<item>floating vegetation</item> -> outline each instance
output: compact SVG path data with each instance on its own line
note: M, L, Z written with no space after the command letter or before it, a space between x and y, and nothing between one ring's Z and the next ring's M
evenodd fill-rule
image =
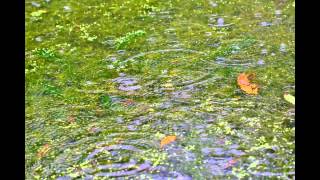
M141 37L146 34L146 32L142 30L137 30L139 31L135 31L127 33L125 36L118 38L115 40L115 45L116 49L120 49L125 48L131 43L135 42L137 38Z
M201 180L206 179L295 179L295 74L294 4L292 0L277 2L271 1L229 0L182 1L150 0L128 1L42 1L26 0L26 47L25 52L26 98L26 134L25 157L26 179L55 179L59 180L72 179L153 179L157 180L168 179Z

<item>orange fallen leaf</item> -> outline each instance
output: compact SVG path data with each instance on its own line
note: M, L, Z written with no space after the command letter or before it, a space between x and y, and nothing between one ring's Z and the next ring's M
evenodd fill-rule
M37 157L40 158L44 157L51 148L49 144L45 144L44 146L40 148L37 154Z
M69 124L70 123L74 123L75 121L75 117L73 116L69 116L68 119Z
M125 106L129 106L134 104L134 100L130 99L127 99L121 103Z
M227 162L226 166L224 168L226 169L236 164L239 160L239 158L234 158L236 159L233 159Z
M250 78L251 79L255 77L255 74L248 74L242 73L238 76L237 81L237 83L243 91L244 91L248 94L250 94L257 95L258 93L258 86L255 84L250 82Z
M176 140L176 136L172 135L173 136L167 136L162 139L160 143L160 148L164 148L162 147L170 143L175 141Z

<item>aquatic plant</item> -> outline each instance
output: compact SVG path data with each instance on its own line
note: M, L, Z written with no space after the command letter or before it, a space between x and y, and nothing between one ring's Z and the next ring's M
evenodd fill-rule
M115 41L115 45L116 49L120 49L125 48L131 43L135 42L137 39L137 38L141 37L146 34L146 32L142 30L136 30L138 31L133 31L128 33L124 36L116 39Z
M33 50L33 53L38 56L45 59L50 60L58 56L56 54L52 49L46 48L37 48Z

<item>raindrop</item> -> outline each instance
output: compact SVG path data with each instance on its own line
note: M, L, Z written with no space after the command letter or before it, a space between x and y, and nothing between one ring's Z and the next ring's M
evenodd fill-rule
M37 7L38 7L38 8L42 6L38 3L33 1L32 3L31 1L32 6Z
M282 14L281 10L276 10L275 13L275 15L281 15Z
M40 36L39 36L35 38L35 41L40 42L42 41L42 37Z
M69 12L71 11L71 7L69 6L64 6L63 9L64 7L64 11Z
M280 52L284 52L282 53L286 52L286 46L287 48L286 44L282 43L280 45L280 50L279 48Z
M268 53L267 49L262 49L261 52L262 55L266 55Z
M262 16L262 14L260 13L256 13L255 16L257 18L261 18Z

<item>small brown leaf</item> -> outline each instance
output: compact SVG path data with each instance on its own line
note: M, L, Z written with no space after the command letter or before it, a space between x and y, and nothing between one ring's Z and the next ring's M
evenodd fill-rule
M69 124L70 123L74 123L75 121L75 117L73 116L69 116L68 119Z
M43 146L38 150L37 157L40 158L44 157L51 148L49 144L46 144Z

